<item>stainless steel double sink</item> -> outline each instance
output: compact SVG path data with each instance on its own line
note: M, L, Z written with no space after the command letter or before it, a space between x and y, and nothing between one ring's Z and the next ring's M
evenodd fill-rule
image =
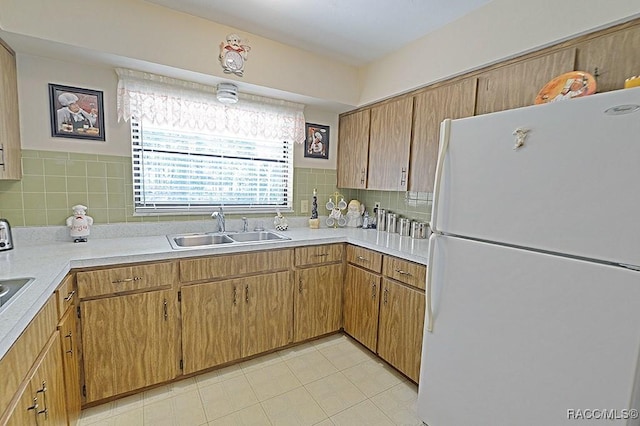
M272 231L253 231L254 232L220 233L201 233L181 234L167 235L170 244L173 249L205 248L222 244L249 243L268 242L273 242L287 240L291 239Z

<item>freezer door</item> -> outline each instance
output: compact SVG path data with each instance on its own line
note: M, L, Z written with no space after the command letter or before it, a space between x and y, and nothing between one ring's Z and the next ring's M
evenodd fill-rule
M636 377L640 351L640 273L620 268L449 237L435 236L433 243L431 301L433 309L433 332L425 331L418 399L418 415L428 426L483 426L603 424L603 419L575 420L586 410L615 410L614 414L624 417L627 410L639 408ZM639 421L620 418L605 423L616 425L637 425Z
M623 90L559 102L451 121L447 148L438 167L439 177L432 220L434 230L458 235L621 263L640 265L640 197L638 190L640 179L640 110L620 115L605 115L604 110L620 105L640 104L640 88ZM518 136L513 134L519 129L526 131L522 147L516 147ZM441 140L441 149L447 142Z

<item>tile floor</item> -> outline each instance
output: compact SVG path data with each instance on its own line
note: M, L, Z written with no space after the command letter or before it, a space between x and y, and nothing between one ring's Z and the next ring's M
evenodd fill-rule
M349 337L339 334L284 350L98 406L83 410L79 425L111 426L164 425L180 426L221 425L349 425L422 425L416 414L417 386L402 376Z

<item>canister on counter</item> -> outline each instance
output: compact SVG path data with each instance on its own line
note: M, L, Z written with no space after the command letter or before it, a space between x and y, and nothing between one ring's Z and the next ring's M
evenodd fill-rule
M411 221L407 218L400 218L398 221L398 233L402 236L410 236Z
M387 232L391 233L395 233L397 232L396 225L397 215L393 213L388 213L387 216L387 221L386 228Z
M428 238L430 233L429 230L429 224L426 222L421 222L413 221L411 227L411 237L417 239L421 239Z
M376 225L378 230L380 231L384 231L387 229L386 224L387 218L387 214L386 210L378 208L377 211L376 221L377 225Z

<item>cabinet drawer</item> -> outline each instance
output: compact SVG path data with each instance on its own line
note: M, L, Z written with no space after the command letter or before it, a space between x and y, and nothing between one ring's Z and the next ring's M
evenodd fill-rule
M290 269L292 252L291 250L275 250L241 254L190 259L183 260L179 261L180 269L180 281L184 283L197 281L228 278L229 277L273 271Z
M65 277L65 278L56 290L55 295L57 302L58 318L62 318L62 317L68 308L75 303L75 299L76 297L74 285L75 279L75 275L69 275Z
M356 246L349 245L347 248L347 261L351 263L380 274L382 266L382 254L380 253Z
M177 281L177 268L175 262L163 262L151 264L141 265L84 272L77 272L78 297L84 298L110 294L114 294L132 291L172 285Z
M343 261L343 256L344 248L343 244L327 244L329 245L324 245L301 247L295 249L295 266L301 266L314 265L326 263L339 262Z
M389 256L384 256L383 267L383 274L393 279L421 289L426 289L426 266Z

